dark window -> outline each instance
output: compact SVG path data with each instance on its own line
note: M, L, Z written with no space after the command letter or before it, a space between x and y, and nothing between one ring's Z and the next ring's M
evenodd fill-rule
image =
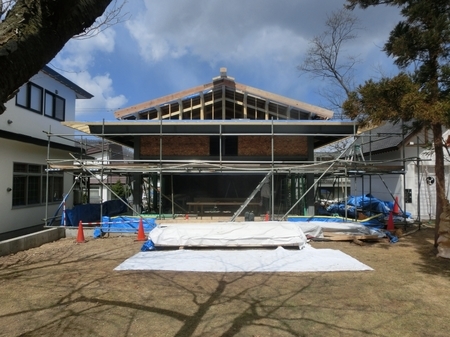
M226 136L224 140L224 155L229 156L234 156L238 155L238 137L236 136Z
M21 163L14 163L13 171L12 206L40 205L46 202L46 198L45 194L48 187L48 202L54 202L61 201L63 197L63 184L64 182L63 173L58 171L54 172L49 172L49 183L46 187L47 176L46 167L47 166Z
M41 177L39 176L28 176L28 190L27 203L30 204L39 204L40 202L40 197L41 195L40 191L41 185Z
M210 139L210 155L213 156L219 156L220 154L220 137L218 136L211 136Z
M46 91L45 96L45 105L44 112L45 116L50 117L57 120L64 121L65 117L65 100L62 98L50 92Z
M16 105L23 107L27 109L35 112L42 113L42 109L43 89L33 83L29 82L20 89L16 96Z
M223 136L220 142L220 136L210 136L210 156L220 156L220 148L222 148L222 156L234 156L238 155L238 136Z
M12 204L13 206L17 206L26 205L26 193L27 177L25 176L16 176L16 174L13 178L13 188L12 193L13 191Z

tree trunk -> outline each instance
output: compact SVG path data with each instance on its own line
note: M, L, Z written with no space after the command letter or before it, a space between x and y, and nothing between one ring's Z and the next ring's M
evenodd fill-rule
M440 216L443 211L443 209L445 198L445 183L444 160L443 144L442 133L442 128L441 124L433 124L432 127L433 131L433 135L435 154L435 164L436 186L436 208L435 231L435 240L434 244L437 248L437 240L439 236L439 230Z
M90 27L105 10L112 0L18 0L4 21L0 23L0 67L1 71L0 82L0 114L6 110L4 104L13 97L17 89L25 83L55 57L69 39Z

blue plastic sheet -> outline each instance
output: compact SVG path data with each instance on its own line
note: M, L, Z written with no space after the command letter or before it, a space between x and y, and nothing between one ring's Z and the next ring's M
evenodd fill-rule
M137 233L141 219L142 219L142 223L144 232L147 233L156 227L155 218L151 217L127 216L110 217L104 216L102 219L102 224L98 226L94 232L94 237L101 237L105 233Z
M375 214L381 214L385 216L389 215L389 212L393 210L394 206L394 201L384 201L380 200L369 194L364 196L350 196L348 199L346 204L342 204L344 203L330 205L326 210L330 215L333 213L337 213L342 216L346 215L345 214L345 209L347 206L347 214L349 217L356 218L356 210L363 212L367 216ZM410 217L412 215L408 212L405 212L406 217ZM402 211L397 215L403 216ZM349 212L353 215L348 215Z
M141 248L142 253L143 252L148 251L152 251L156 250L156 248L152 240L149 240L145 242Z
M77 226L81 220L83 223L94 222L99 222L100 220L101 213L106 216L111 217L125 213L128 209L125 203L119 199L107 201L102 204L83 204L74 206L72 209L66 209L66 226Z
M368 194L364 196L349 196L346 203L338 203L329 205L328 207L320 206L317 211L317 216L313 217L289 217L289 221L321 221L344 222L351 220L358 220L358 212L363 214L368 218L357 222L367 226L380 227L385 225L385 219L394 208L394 201L383 201L374 197L373 195ZM412 215L408 212L403 213L401 212L395 216L403 219L405 215L407 219Z

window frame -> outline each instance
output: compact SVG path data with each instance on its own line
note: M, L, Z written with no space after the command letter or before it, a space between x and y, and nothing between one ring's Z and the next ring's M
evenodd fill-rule
M47 186L46 187L47 178L47 165L16 162L13 163L12 204L12 208L18 208L38 206L42 206L47 202L46 198ZM48 194L48 203L51 204L61 202L63 199L64 187L64 173L61 171L50 171L48 174L49 179Z
M25 84L16 95L15 104L20 107L58 121L65 121L66 103L66 99L32 82ZM38 106L34 105L35 100L39 98Z
M62 97L48 90L45 90L44 95L44 103L43 116L51 118L60 121L64 121L65 119L65 114L66 100ZM62 103L62 118L59 118L57 113L56 112L57 102L59 99ZM51 114L47 114L47 106L48 108L47 101L49 95L51 98Z
M44 88L32 82L28 82L26 85L21 88L19 92L24 89L25 89L24 97L25 99L25 105L19 102L19 94L16 94L16 102L15 100L16 106L17 106L21 107L36 113L42 114L43 112L43 96ZM38 96L40 100L40 103L38 109L34 109L32 104L33 100L32 94L34 91L32 90L38 90L40 93L40 97Z

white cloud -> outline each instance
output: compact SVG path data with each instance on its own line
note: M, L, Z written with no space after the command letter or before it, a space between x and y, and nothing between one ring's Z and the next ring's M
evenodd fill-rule
M92 119L94 115L99 117L103 112L105 119L111 119L112 111L122 107L128 102L124 95L115 95L113 87L113 82L109 74L100 75L93 77L87 72L80 72L82 73L73 74L69 76L71 80L90 93L94 95L94 97L88 100L77 100L76 113L77 120L84 120L87 118Z
M327 0L232 0L184 1L174 0L156 1L146 0L136 1L126 2L124 9L131 17L124 23L104 31L94 38L81 41L70 41L56 60L56 68L66 69L74 72L72 80L96 96L92 99L80 102L79 118L88 117L87 113L93 109L108 111L108 117L112 115L109 110L114 110L127 102L134 104L204 83L217 76L220 67L227 67L229 75L235 77L236 81L317 105L319 99L314 96L313 90L324 85L324 81L312 81L306 76L300 77L296 68L301 62L312 38L325 31L325 21L332 12L341 8L345 1ZM387 58L380 50L394 24L399 20L398 13L390 7L372 7L366 10L355 10L354 14L358 16L366 30L360 32L360 39L345 47L349 55L359 55L365 62L358 70L358 76L365 79L371 76L370 72L378 66L386 64Z
M114 28L109 28L92 37L85 39L73 39L68 42L65 47L50 64L63 75L85 90L94 95L94 97L88 100L78 100L76 104L76 115L77 119L92 119L96 116L104 115L108 117L112 115L112 111L124 106L128 99L123 95L115 95L113 85L113 81L109 73L97 74L91 75L97 71L95 67L104 56L110 54L114 51L116 34Z
M289 56L302 55L306 47L306 41L323 32L326 19L333 11L342 8L344 2L333 0L306 0L302 1L282 0L261 0L257 2L250 0L231 0L225 1L211 0L206 2L169 0L162 2L145 0L145 9L141 9L138 15L126 22L126 26L138 46L142 58L148 62L158 62L167 58L176 59L189 54L213 64L219 59L228 59L234 62L240 62L250 58L274 57L279 60L285 59ZM360 34L366 38L362 41L358 41L359 48L371 50L378 47L373 43L384 41L390 28L389 24L396 13L383 7L354 11L360 18L367 30Z
M56 67L63 69L66 71L76 71L85 70L95 64L95 58L98 53L109 53L113 52L115 44L115 33L114 29L108 29L90 38L84 39L75 39L69 40L65 47L57 56L53 62L56 63Z

